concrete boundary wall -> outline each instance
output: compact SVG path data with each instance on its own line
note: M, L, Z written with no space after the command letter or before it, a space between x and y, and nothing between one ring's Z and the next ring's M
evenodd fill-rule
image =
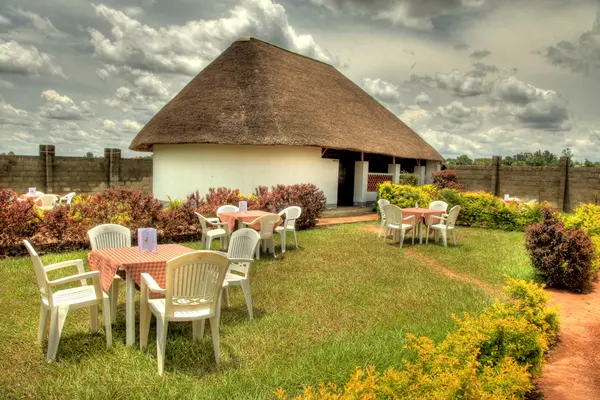
M39 145L39 156L0 155L0 189L11 189L19 193L26 193L29 187L34 187L38 190L45 193L64 194L70 192L76 192L80 194L93 194L104 191L108 187L123 186L148 192L152 192L152 159L127 159L121 158L121 149L105 149L103 157L88 158L84 157L67 157L55 156L55 145Z
M477 166L449 165L448 169L456 170L458 181L469 191L486 191L502 198L506 192L512 197L517 197L526 201L533 200L549 202L552 206L565 211L573 211L580 204L595 201L595 193L600 192L600 168L576 167L569 167L569 158L562 157L558 166L533 167L529 166L509 166L501 164L501 157L494 156L490 166Z

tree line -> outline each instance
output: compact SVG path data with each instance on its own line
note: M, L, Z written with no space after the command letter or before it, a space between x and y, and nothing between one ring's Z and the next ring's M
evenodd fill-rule
M569 157L570 161L570 166L581 167L600 167L600 161L591 161L586 158L584 161L573 161L574 153L568 148L563 150L561 156L559 156L547 150L542 151L538 150L535 152L523 152L509 156L502 157L501 165L524 166L555 166L560 164L560 157ZM471 159L468 155L464 154L455 158L447 158L444 162L445 165L491 165L493 158L477 158Z

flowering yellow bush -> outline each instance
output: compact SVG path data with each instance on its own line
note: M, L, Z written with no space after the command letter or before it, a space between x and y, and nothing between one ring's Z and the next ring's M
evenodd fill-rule
M540 372L544 353L555 340L558 329L558 319L557 308L547 308L548 295L535 283L510 279L505 289L507 299L488 308L479 316L466 315L462 320L457 320L458 328L437 345L427 337L417 338L408 334L406 348L414 354L414 361L406 361L401 369L391 368L380 373L374 366L355 369L347 382L342 387L331 383L321 383L317 388L309 387L293 399L306 400L394 399L498 399L523 399L533 388L532 377ZM277 399L291 399L282 388L275 392Z

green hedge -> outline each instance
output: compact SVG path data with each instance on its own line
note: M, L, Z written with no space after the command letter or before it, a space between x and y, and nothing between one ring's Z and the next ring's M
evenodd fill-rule
M379 186L378 197L385 199L402 208L414 207L417 200L420 207L426 208L433 200L441 200L449 203L449 209L456 205L462 206L458 221L459 225L476 227L500 229L509 231L524 230L526 226L540 221L542 216L541 211L543 204L528 205L524 204L507 204L499 198L485 192L463 192L453 189L439 189L434 185L413 186L384 183Z
M466 315L457 321L458 328L437 345L427 337L419 338L409 335L405 348L412 353L411 361L406 363L402 369L391 368L382 373L376 371L375 367L357 368L343 387L332 384L321 384L318 388L308 387L295 400L378 398L429 399L522 399L534 389L533 378L541 372L545 352L555 343L559 326L557 309L547 307L549 297L539 285L529 282L510 279L505 289L506 298L488 308L479 316ZM288 395L281 389L276 392L278 399L289 399Z

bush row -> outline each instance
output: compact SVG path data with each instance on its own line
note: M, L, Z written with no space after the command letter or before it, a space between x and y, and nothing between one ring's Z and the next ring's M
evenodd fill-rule
M500 229L509 231L524 230L526 226L541 220L541 210L544 204L529 205L525 204L508 204L494 195L484 192L463 192L459 190L447 188L441 189L434 185L413 186L405 185L397 185L389 183L384 183L379 186L378 198L385 199L402 208L414 207L416 201L420 207L425 208L434 200L444 200L450 208L456 205L461 205L461 210L457 223L464 226Z
M431 339L424 337L418 339L409 335L405 348L412 353L402 369L391 368L383 372L376 371L375 367L357 368L343 386L322 383L318 388L308 387L295 399L308 400L376 398L431 399L523 399L534 387L532 379L541 372L545 353L555 342L559 326L557 309L547 307L548 295L536 284L510 279L505 289L506 298L488 308L479 316L467 315L457 321L457 329L449 334L442 342L436 345ZM280 388L275 394L280 399L291 398Z
M211 188L205 196L201 196L198 192L191 194L185 200L171 199L165 206L150 194L126 188L108 189L103 193L90 196L76 196L70 205L60 206L48 211L42 212L34 204L33 200L17 201L18 194L10 190L0 190L0 255L12 255L23 254L22 240L27 239L44 249L53 250L75 249L88 246L87 231L94 226L106 223L114 223L126 226L134 233L141 227L153 227L157 229L160 242L182 241L199 239L200 229L194 210L206 216L215 216L217 208L225 203L237 205L239 201L248 201L248 209L278 212L292 204L302 207L302 216L297 222L297 228L302 229L314 226L318 217L325 209L325 195L314 184L298 184L296 185L278 185L268 188L264 186L258 187L255 193L248 195L242 194L239 189Z

